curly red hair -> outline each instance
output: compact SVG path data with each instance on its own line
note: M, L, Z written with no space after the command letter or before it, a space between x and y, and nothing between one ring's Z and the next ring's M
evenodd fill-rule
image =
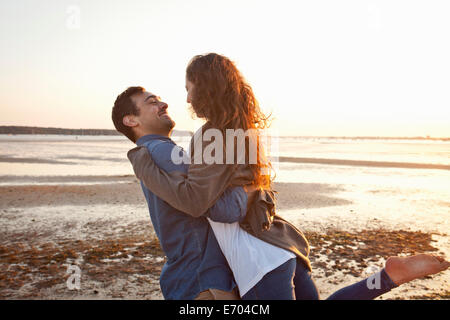
M246 131L249 129L264 129L269 127L269 116L266 116L261 110L251 87L246 81L233 62L225 56L214 53L210 53L205 55L196 55L189 63L186 70L186 79L194 84L194 91L191 100L191 105L193 110L197 117L205 119L208 127L216 128L220 130L225 134L226 129L242 129ZM262 173L262 168L271 164L267 162L263 164L258 153L258 157L257 164L249 164L254 175L255 183L261 187L266 187L270 186L270 177ZM248 146L246 146L246 153L248 156Z

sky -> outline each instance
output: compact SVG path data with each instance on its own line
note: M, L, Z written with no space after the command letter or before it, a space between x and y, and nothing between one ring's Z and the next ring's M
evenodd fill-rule
M129 86L139 85L160 96L169 106L169 112L176 122L179 130L195 130L203 123L190 113L186 102L185 69L193 55L211 52L222 54L233 60L253 89L263 111L272 114L272 130L283 136L417 136L450 137L450 2L433 0L423 1L369 1L365 0L345 1L324 0L308 1L224 1L152 0L148 1L78 0L0 0L0 125L16 125L73 128L92 128L113 129L111 109L117 95Z

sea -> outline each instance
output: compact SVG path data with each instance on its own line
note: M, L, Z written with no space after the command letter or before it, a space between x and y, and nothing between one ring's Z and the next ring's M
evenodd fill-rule
M390 226L394 228L403 228L436 232L444 236L450 234L450 140L340 138L326 137L278 137L276 152L271 154L275 172L275 182L289 184L299 192L307 192L308 186L319 187L332 186L334 198L347 200L345 205L283 210L281 215L297 221L304 220L311 224L330 225L340 228ZM80 185L124 182L126 177L133 176L133 171L126 155L128 150L136 146L123 136L25 135L0 135L0 186L66 184ZM190 136L172 136L175 142L185 148L189 145Z

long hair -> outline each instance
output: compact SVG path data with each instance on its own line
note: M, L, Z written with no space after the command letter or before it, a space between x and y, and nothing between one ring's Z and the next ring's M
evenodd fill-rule
M191 99L191 105L196 116L206 120L209 127L215 128L221 130L224 135L227 129L242 129L245 131L252 129L261 130L269 127L269 116L266 116L261 110L251 87L246 81L233 62L225 56L213 53L203 55L196 55L189 63L186 70L186 79L195 85ZM257 164L249 164L254 177L254 182L261 187L265 188L270 186L270 176L265 171L270 164L268 161L260 159L260 153L258 150L257 160ZM248 156L248 147L246 143L246 156ZM259 147L259 135L257 141Z

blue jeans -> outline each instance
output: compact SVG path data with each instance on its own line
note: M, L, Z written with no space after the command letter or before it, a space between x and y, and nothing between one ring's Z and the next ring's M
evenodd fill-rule
M300 262L295 258L289 260L277 268L268 273L251 289L241 298L244 300L319 300L319 294L316 286L311 277L311 272ZM379 274L379 279L375 282L370 279L365 279L349 286L342 288L331 295L327 300L371 300L389 291L396 286L383 269Z

